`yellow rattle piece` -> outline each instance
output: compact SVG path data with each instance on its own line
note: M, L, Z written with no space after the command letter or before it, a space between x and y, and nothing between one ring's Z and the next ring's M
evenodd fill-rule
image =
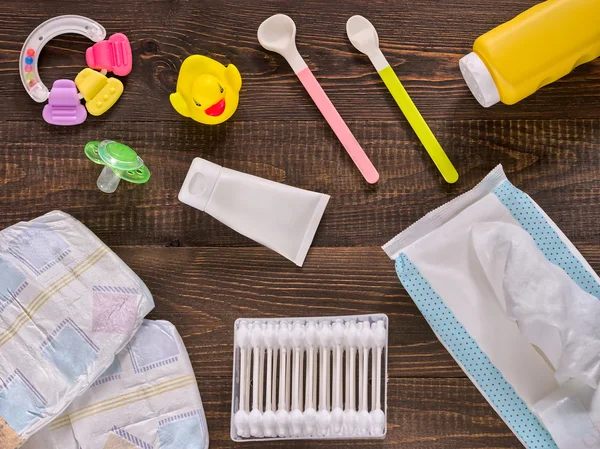
M75 83L79 91L83 96L86 101L86 108L91 115L98 116L104 113L113 106L120 97L124 89L122 82L115 78L108 78L103 74L89 68L85 68L79 73L75 79Z
M200 55L192 55L185 59L180 70L175 93L170 94L170 101L175 110L184 117L189 117L198 122L211 125L222 123L231 117L238 107L242 79L239 70L232 64L226 66L210 58Z

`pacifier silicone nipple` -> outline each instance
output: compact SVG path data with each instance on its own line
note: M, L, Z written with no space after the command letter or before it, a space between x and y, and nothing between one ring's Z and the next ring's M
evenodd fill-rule
M121 179L136 184L142 184L147 182L150 177L150 171L144 164L142 160L133 149L121 143L109 140L105 140L101 142L93 141L86 144L84 151L87 157L95 163L105 166L97 180L97 185L100 190L106 193L113 193L119 185Z

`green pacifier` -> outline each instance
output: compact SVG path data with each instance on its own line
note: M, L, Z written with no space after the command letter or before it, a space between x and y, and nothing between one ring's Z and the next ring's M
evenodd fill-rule
M105 165L97 181L97 185L100 190L106 193L113 193L117 188L121 179L136 184L142 184L147 182L150 177L150 171L144 164L142 160L133 149L121 143L109 140L105 140L101 142L95 141L88 142L84 149L86 156L96 164Z

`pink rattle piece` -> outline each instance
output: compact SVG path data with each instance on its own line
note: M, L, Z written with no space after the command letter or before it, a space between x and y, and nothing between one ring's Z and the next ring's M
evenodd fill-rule
M66 126L81 124L87 117L87 112L79 97L75 83L71 80L61 79L54 82L48 98L48 104L44 106L43 113L43 117L46 122L50 124Z
M296 28L295 24L291 18L282 14L277 14L265 20L258 29L258 40L265 49L279 53L286 59L317 106L367 182L374 185L379 179L379 175L376 169L318 82L297 50L295 42Z
M132 71L132 53L130 43L127 37L121 33L115 33L107 40L101 41L88 48L86 52L86 62L90 68L98 70L105 70L119 76L126 76Z

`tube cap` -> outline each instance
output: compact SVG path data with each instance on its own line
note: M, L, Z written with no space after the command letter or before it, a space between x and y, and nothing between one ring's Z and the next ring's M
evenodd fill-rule
M195 158L191 165L177 198L182 202L202 211L204 211L208 204L208 202L215 187L222 167L216 164L201 158Z
M459 66L462 74L469 88L474 96L481 105L486 108L492 106L500 101L500 95L491 74L479 56L476 53L472 52L460 59Z

